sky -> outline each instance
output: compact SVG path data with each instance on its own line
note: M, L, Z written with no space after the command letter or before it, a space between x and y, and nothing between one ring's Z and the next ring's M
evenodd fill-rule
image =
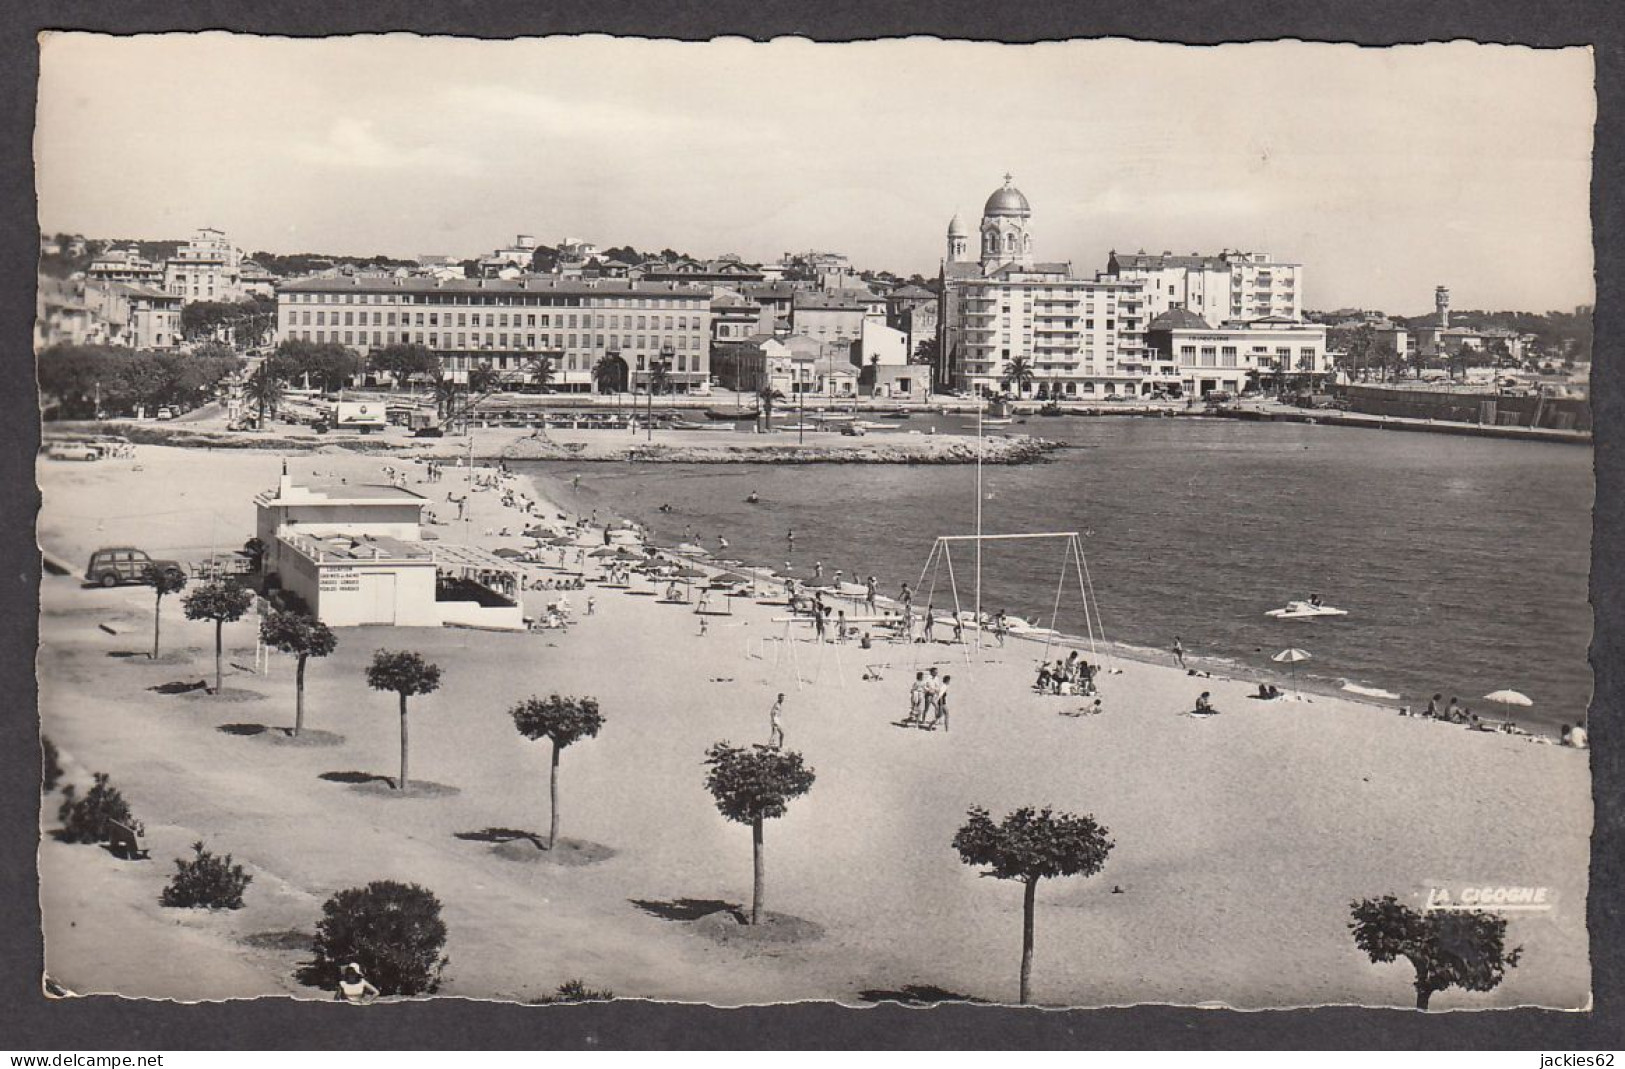
M1595 103L1591 52L1458 43L1382 48L1286 42L1197 47L1112 40L1016 45L914 39L836 44L728 39L699 43L584 37L486 41L392 35L300 40L214 33L120 37L44 34L35 144L41 230L99 237L174 239L213 225L248 252L479 256L528 233L550 246L567 238L759 261L810 249L844 252L858 267L934 275L956 210L974 231L985 200L1009 172L1031 203L1035 253L1092 277L1116 251L1263 251L1303 266L1304 307L1430 312L1435 285L1450 285L1455 308L1566 310L1594 299L1589 193Z

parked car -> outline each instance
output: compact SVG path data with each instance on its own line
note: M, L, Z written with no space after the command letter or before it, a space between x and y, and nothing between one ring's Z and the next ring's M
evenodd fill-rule
M840 433L844 436L864 436L866 432L864 428L848 423L840 426Z
M80 443L63 443L50 446L47 452L47 458L60 460L93 461L101 459L103 454L99 447Z
M106 587L113 587L121 584L145 582L146 569L150 565L158 567L161 571L182 577L186 574L183 566L177 561L153 558L143 550L127 547L100 548L92 554L84 576L86 581Z
M1232 400L1233 396L1229 391L1219 390L1210 391L1205 394L1205 400L1211 403L1224 403Z
M168 406L165 406L158 409L155 418L162 421L176 419L176 413L174 409Z
M444 437L444 431L441 427L433 426L427 426L419 428L413 432L413 437L418 438L440 438Z

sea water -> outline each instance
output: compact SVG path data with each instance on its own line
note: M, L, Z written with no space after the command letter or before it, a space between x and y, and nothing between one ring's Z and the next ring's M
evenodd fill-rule
M1247 678L1289 678L1271 656L1291 647L1311 654L1296 676L1304 685L1391 693L1419 708L1436 692L1494 718L1509 712L1480 697L1503 688L1521 691L1536 703L1512 715L1544 730L1582 717L1590 699L1588 578L1593 487L1589 447L1335 427L1190 419L1033 417L1016 429L1066 444L1048 463L982 468L983 532L1078 532L1106 639L1166 652L1177 635L1186 650ZM825 578L878 576L883 595L911 583L917 608L973 608L977 556L970 542L951 545L952 582L942 556L922 575L937 536L975 532L975 465L696 465L516 463L542 477L567 509L632 519L653 529L661 544L695 540L714 553L808 578L819 561ZM1049 622L1059 601L1058 625L1072 634L1086 629L1076 568L1065 568L1064 540L983 543L980 606ZM1275 621L1265 613L1314 594L1350 615L1333 619ZM910 432L974 432L974 417L916 415L875 440Z

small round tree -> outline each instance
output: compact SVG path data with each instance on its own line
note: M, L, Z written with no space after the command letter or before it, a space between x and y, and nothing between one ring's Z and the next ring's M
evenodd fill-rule
M448 935L437 896L419 885L377 880L364 887L340 891L325 902L314 945L315 959L312 978L327 986L336 984L343 966L354 962L383 995L433 994L438 988L447 959L442 953Z
M291 611L274 611L262 620L260 630L261 640L267 645L296 657L296 719L292 734L296 737L302 732L305 707L305 675L308 658L329 656L336 648L336 636L330 627L311 616Z
M564 697L554 694L545 699L532 697L517 704L510 712L516 728L525 738L535 741L546 738L552 742L550 777L550 821L548 849L555 847L559 828L558 781L559 758L562 749L583 738L595 737L603 724L597 700L590 697Z
M1366 953L1373 963L1390 963L1403 956L1413 965L1417 1009L1427 1011L1431 995L1453 986L1479 992L1492 990L1501 983L1506 969L1517 966L1523 948L1505 949L1506 918L1481 911L1437 910L1418 912L1389 895L1355 902L1351 906L1352 919L1349 925L1357 948Z
M400 737L400 775L395 789L404 791L408 784L408 699L412 696L431 693L438 689L442 671L437 665L427 662L416 651L394 651L378 650L366 672L367 682L375 690L395 692L399 697Z
M63 789L64 800L59 808L58 817L64 825L60 836L63 841L81 843L99 843L107 840L111 833L109 825L116 822L129 825L134 821L129 805L118 789L110 786L108 773L93 773L93 785L83 798L78 797L76 790L71 784Z
M223 673L223 624L238 620L252 607L254 595L252 591L233 582L221 580L207 583L195 589L182 599L186 617L195 620L209 620L215 623L215 665L216 669L215 694L222 689Z
M188 578L182 573L172 569L164 569L149 563L143 570L143 580L154 588L155 596L153 643L151 658L156 660L160 653L160 619L162 602L167 595L177 593L185 587Z
M1108 837L1107 829L1097 824L1093 817L1054 813L1047 807L1039 811L1022 806L996 825L987 810L979 806L970 808L967 821L957 832L952 842L965 864L988 866L981 875L1024 882L1023 949L1020 970L1020 1003L1028 1003L1033 952L1035 892L1038 881L1046 877L1081 875L1089 877L1100 870L1114 844Z
M722 815L730 820L751 825L753 842L753 886L750 924L759 924L762 918L765 878L764 865L763 820L781 817L785 812L789 801L808 792L815 781L814 770L804 766L801 753L756 745L749 748L737 748L722 740L708 749L706 763L709 767L706 785Z

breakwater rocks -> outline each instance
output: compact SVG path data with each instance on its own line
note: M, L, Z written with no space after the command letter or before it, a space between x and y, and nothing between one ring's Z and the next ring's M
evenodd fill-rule
M959 464L976 463L978 452L976 439L956 436L923 436L918 440L856 445L750 443L702 444L559 442L529 437L506 444L497 456L508 460L628 461L651 463L713 464ZM1040 461L1061 445L1038 438L1024 436L984 440L981 451L984 464L1016 464Z

